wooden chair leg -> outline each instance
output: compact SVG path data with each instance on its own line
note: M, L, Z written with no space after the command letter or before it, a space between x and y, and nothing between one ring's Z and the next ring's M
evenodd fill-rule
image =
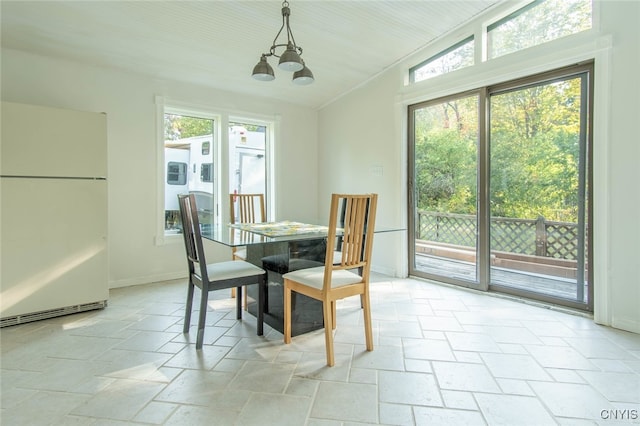
M287 282L285 279L284 288L284 344L291 344L291 299L292 293L291 289L287 286Z
M331 367L335 365L334 354L333 335L332 312L332 303L328 301L323 301L323 310L325 337L326 355L327 361L327 365Z
M194 284L189 279L187 298L185 312L185 316L183 329L183 333L189 333L191 315L193 302L194 290Z
M236 290L235 288L231 288L231 298L235 298L236 296Z
M363 311L364 317L365 333L366 347L367 351L373 351L373 339L371 319L371 315L370 302L368 292L362 295L361 299L363 303Z
M208 289L204 284L201 290L201 296L199 316L198 325L196 345L196 349L202 349L203 343L205 324L207 307L208 295Z
M335 330L337 325L337 321L336 306L337 301L333 301L331 302L332 314L332 329Z

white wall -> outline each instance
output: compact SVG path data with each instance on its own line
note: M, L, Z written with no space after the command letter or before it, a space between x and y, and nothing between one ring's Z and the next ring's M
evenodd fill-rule
M640 333L640 271L638 267L640 235L640 168L637 164L640 157L637 128L640 117L638 70L640 66L640 32L637 24L640 20L640 2L606 1L596 3L594 13L596 21L591 31L481 64L471 68L409 86L405 86L408 68L442 50L472 32L478 36L484 22L500 10L500 6L433 44L406 61L393 67L371 81L323 108L318 116L319 182L319 206L321 211L330 191L375 191L380 194L379 223L406 225L407 208L406 191L406 111L409 104L567 65L584 60L595 59L594 187L595 305L594 317L596 322ZM377 265L402 273L407 261L406 243L398 236L381 244L377 238L375 251ZM370 167L383 165L383 177L375 176ZM337 161L338 167L329 167L330 161Z
M403 168L407 158L404 154L405 139L402 135L402 126L396 114L397 78L395 73L388 73L319 112L319 149L318 153L319 173L318 197L321 211L328 212L331 193L364 193L368 192L379 193L376 226L406 229L406 180L403 174ZM375 234L373 270L395 276L406 276L408 272L406 235L404 231L385 234Z
M154 80L147 77L9 50L3 48L1 68L2 100L80 110L106 112L108 124L109 244L110 266L109 280L111 288L187 276L182 238L169 239L164 245L155 245L157 222L157 175L156 96L163 96L177 101L211 107L215 111L242 114L279 116L280 134L275 147L276 162L275 175L277 194L276 217L315 222L317 217L316 191L317 162L314 155L317 143L317 111L293 105L175 82ZM213 246L209 248L213 260L230 259L230 250Z
M611 55L612 62L610 80L611 100L609 106L610 121L608 137L608 150L594 160L596 168L600 161L606 161L609 185L602 189L602 202L608 203L608 220L601 224L607 247L601 254L610 256L606 277L609 285L603 288L600 294L611 302L600 314L603 323L640 333L640 172L640 147L638 132L640 121L640 83L638 76L640 63L640 1L602 1L602 30L612 35L613 45Z

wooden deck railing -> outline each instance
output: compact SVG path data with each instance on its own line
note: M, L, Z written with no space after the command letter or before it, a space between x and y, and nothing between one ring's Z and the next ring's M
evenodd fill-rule
M576 223L549 221L541 216L536 219L491 218L491 250L495 251L575 261L578 253L578 227ZM475 248L477 231L476 226L476 216L435 212L418 211L418 227L419 233L417 239L466 247Z

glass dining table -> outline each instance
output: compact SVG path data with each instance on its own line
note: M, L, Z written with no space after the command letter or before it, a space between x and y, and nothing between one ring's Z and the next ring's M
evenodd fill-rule
M246 261L267 270L267 290L265 294L265 323L282 333L284 326L283 281L282 275L294 270L324 265L328 230L326 226L286 221L252 224L230 224L202 225L202 237L230 247L246 247ZM309 332L323 327L322 310L321 302L296 293L292 318L292 336ZM249 285L246 290L248 295L248 312L257 317L258 285Z
M324 265L327 246L328 226L309 224L284 220L286 221L258 223L202 225L202 237L229 247L246 247L246 261L267 270L267 288L265 294L265 323L282 333L284 328L283 275L291 271ZM292 336L303 334L323 327L322 302L300 294L292 295ZM257 317L258 285L251 285L246 288L248 299L248 312ZM374 234L405 230L401 228L376 226Z

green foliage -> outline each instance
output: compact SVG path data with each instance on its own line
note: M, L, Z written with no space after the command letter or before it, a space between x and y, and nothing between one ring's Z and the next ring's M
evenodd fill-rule
M476 192L475 163L476 150L475 141L461 137L456 130L436 130L425 135L416 147L416 170L422 170L417 177L416 187L419 195L419 209L460 213L475 213Z
M490 99L490 207L492 216L531 219L543 216L548 220L577 222L578 201L578 167L580 124L580 76L567 80L557 81L494 95ZM450 213L474 214L477 209L477 159L478 109L476 97L467 97L425 107L415 111L415 170L417 209Z
M512 16L506 21L489 31L488 36L490 55L493 58L517 51L591 28L592 24L592 0L535 0L529 7L525 7L519 11L517 16Z
M577 221L577 206L580 104L580 77L566 81L556 82L496 95L491 98L491 123L490 127L491 149L491 211L493 216L535 219L540 215L549 220L568 221Z
M165 140L174 140L183 139L191 137L209 135L213 133L213 120L209 119L171 114L165 114L164 130Z
M476 173L477 139L477 100L473 97L435 105L416 111L416 135L415 162L418 209L454 213L475 213L476 209L477 178Z
M184 139L197 136L212 135L214 130L213 127L214 124L212 119L187 116L165 113L164 130L165 140L170 140L174 141L180 139ZM251 124L230 122L228 127L237 126L241 126L245 128L249 131L265 131L265 126Z
M452 50L430 59L423 65L413 71L413 80L417 82L440 75L448 73L474 64L474 41L472 37L470 40L461 42L464 43Z
M230 128L234 126L239 126L244 127L247 131L254 132L265 132L267 127L263 126L254 124L242 123L238 123L230 122L229 125Z

